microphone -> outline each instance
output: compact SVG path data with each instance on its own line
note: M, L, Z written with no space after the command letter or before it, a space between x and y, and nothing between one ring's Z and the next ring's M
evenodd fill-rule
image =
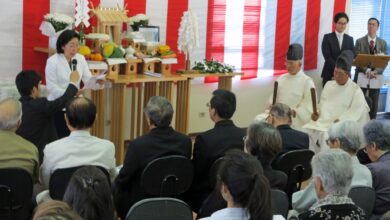
M76 59L72 59L71 64L71 70L74 71L76 70L77 64L77 60Z

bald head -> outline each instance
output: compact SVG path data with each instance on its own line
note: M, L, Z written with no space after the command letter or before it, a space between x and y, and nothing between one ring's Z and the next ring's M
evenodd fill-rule
M66 107L66 115L70 126L76 129L83 130L81 129L86 129L90 128L93 124L96 116L96 106L91 100L84 97L77 97L69 101Z
M0 130L5 130L14 131L18 128L22 116L22 112L21 103L17 100L13 98L7 98L1 101L0 102Z

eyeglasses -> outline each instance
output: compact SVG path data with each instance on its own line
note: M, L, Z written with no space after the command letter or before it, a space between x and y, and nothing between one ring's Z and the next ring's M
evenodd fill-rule
M78 49L80 47L78 43L74 44L76 43L69 43L64 46L67 47L71 49Z
M347 25L347 22L337 22L338 25L342 25L343 26Z
M370 146L370 144L368 144L363 148L363 152L367 154L368 152L368 150Z
M335 139L329 138L326 140L326 144L330 146L332 144L334 144L332 143L336 140Z
M266 119L267 120L272 118L273 116L274 118L274 115L270 113L270 115L269 113Z

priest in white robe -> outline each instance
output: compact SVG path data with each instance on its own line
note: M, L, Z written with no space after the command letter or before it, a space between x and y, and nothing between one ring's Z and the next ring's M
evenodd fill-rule
M309 135L310 139L310 149L317 153L318 152L329 149L329 147L326 142L328 137L327 131L332 124L339 121L351 120L360 123L362 126L369 121L369 109L363 93L359 86L350 79L350 73L353 56L353 51L347 50L342 52L336 62L336 66L334 72L334 80L328 82L325 86L322 92L319 104L319 112L311 115L312 120L303 127Z
M287 56L287 66L288 74L281 75L277 80L278 84L276 96L276 103L282 103L288 105L292 110L292 121L291 126L297 129L301 129L303 125L310 121L310 117L313 111L312 106L311 94L310 90L315 87L314 83L311 77L307 76L301 69L302 63L301 61L303 57L303 47L299 44L291 44L288 49ZM257 116L256 115L256 120L262 120L268 117L270 108L272 104L273 96L272 94L266 104L267 108L265 112Z

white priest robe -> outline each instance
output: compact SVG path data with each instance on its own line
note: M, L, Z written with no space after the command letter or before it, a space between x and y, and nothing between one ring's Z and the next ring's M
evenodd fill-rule
M292 119L292 127L297 129L301 129L303 125L310 121L311 115L313 111L312 106L311 94L310 89L315 87L313 80L308 76L301 70L295 75L285 74L281 76L277 79L278 85L277 95L276 100L277 103L282 103L287 105L296 112L296 117ZM256 116L256 120L260 120L264 119L268 116L269 112L269 107L272 103L273 96L272 94L266 104L267 108L266 112Z
M363 93L359 86L350 79L349 78L345 85L338 85L335 80L327 82L322 92L319 104L319 118L316 122L312 120L303 127L309 135L310 139L310 149L316 152L328 149L329 148L326 143L326 139L328 138L327 132L331 125L336 121L340 121L351 120L360 123L362 126L369 121L369 109Z

